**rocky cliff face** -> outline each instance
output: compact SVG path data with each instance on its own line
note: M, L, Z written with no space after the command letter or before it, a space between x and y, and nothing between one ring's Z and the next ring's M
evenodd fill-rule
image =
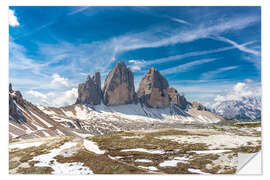
M105 105L114 105L129 104L134 102L135 98L134 78L132 73L129 68L127 68L124 62L118 62L111 72L108 75L104 83L103 94L103 101Z
M208 111L208 109L206 107L199 103L195 101L192 102L192 107L198 110L204 111Z
M168 94L170 98L171 103L176 105L180 107L180 108L184 110L185 108L186 110L186 108L189 103L184 96L184 94L182 94L180 95L176 89L172 87L169 87L168 90Z
M86 82L81 84L79 84L78 91L78 97L76 103L77 104L86 104L97 105L101 103L102 97L101 84L100 73L98 72L92 77L88 76Z
M9 84L9 115L10 119L14 121L14 122L21 123L26 122L26 118L23 116L22 111L18 108L17 108L16 104L18 104L23 107L24 107L24 101L20 92L21 91L13 91L12 86L13 85Z
M169 104L170 99L169 101L168 89L169 85L166 79L161 75L159 71L153 68L150 68L146 73L139 85L139 90L138 88L137 96L141 103L143 103L147 106L149 107L156 108L167 107Z

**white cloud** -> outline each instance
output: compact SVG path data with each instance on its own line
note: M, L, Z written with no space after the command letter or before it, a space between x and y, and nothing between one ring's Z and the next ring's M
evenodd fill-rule
M15 15L15 11L10 9L8 10L9 18L9 25L13 27L18 26L20 25L16 16Z
M68 79L65 78L60 76L60 75L55 73L55 74L52 75L53 80L51 82L52 85L57 87L60 86L69 87Z
M230 44L233 45L233 46L241 51L252 54L252 55L259 56L260 54L260 52L252 49L248 48L247 47L237 43L238 42L236 42L224 37L218 36L219 37L215 37L214 39L222 41Z
M67 16L73 15L83 11L89 8L88 6L84 7L81 7L75 10L70 12L70 13L67 14Z
M78 95L76 87L66 91L56 92L41 93L41 92L30 90L31 91L26 91L25 95L27 99L30 99L30 101L35 103L47 106L55 106L57 107L70 105L75 103L76 100Z
M129 60L128 62L132 65L129 66L132 71L140 71L143 66L144 66L146 62L143 60Z
M183 24L192 25L190 23L182 19L176 18L170 18L171 20L179 23Z
M239 67L237 66L228 66L230 67L226 67L220 68L216 70L206 72L201 75L201 79L207 80L208 79L215 78L217 75L227 71L233 70Z
M178 60L190 57L192 57L204 55L211 54L226 51L237 48L234 46L231 46L227 47L215 49L203 51L188 52L188 53L171 56L157 59L153 60L144 61L144 62L140 64L140 69L141 69L146 66L153 64L156 64L169 62ZM242 44L240 45L244 47L251 44L255 42L253 41L252 41L245 43ZM139 60L134 60L138 65L141 61Z
M90 74L84 73L80 73L80 75L84 76L88 76Z
M172 74L181 72L185 72L192 68L194 68L194 67L202 64L209 63L213 61L217 60L217 58L214 58L210 59L205 59L197 60L184 64L182 64L178 66L166 69L167 70L162 70L161 73L164 74Z
M46 99L47 99L47 95L41 93L37 91L30 90L25 93L28 94L37 98Z
M212 106L213 108L220 104L221 102L231 100L241 100L242 97L259 96L261 96L261 87L259 83L259 85L255 83L250 81L250 83L244 82L239 82L237 83L232 87L230 89L225 95L218 95L214 98L214 102L215 102Z
M237 18L226 21L220 22L213 25L205 24L201 24L197 25L195 29L181 30L175 33L171 33L169 36L162 38L158 37L153 37L153 30L142 33L135 34L131 35L127 35L112 39L117 47L117 51L119 52L139 49L144 48L154 48L182 43L190 42L198 39L211 37L214 35L218 35L227 31L240 30L245 28L258 21L260 18L251 16L249 17L245 17Z
M77 90L76 88L72 88L72 89L59 94L60 95L56 97L56 98L52 100L52 104L54 104L56 106L66 106L72 104L74 104L76 100L78 95Z

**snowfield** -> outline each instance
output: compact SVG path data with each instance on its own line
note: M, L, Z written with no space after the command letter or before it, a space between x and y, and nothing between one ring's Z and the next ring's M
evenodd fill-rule
M135 151L148 153L153 154L164 154L165 152L161 150L149 150L142 148L137 148L135 149L129 149L121 150L121 152L126 152Z
M84 147L89 151L93 152L97 154L104 154L105 152L105 151L98 149L100 148L96 145L97 144L93 142L88 140L84 140L83 143Z
M10 149L15 149L16 148L23 149L31 147L37 147L43 144L45 142L34 142L30 143L18 143L10 145L9 146Z
M56 174L61 175L61 174L70 175L77 175L81 174L82 175L89 174L93 174L93 172L87 167L83 166L83 164L81 163L60 163L55 160L54 157L60 154L63 150L71 148L77 145L77 143L73 142L66 142L66 143L58 148L51 150L50 153L41 155L34 157L32 161L38 161L38 163L34 165L40 167L51 167L53 170L52 174Z
M147 128L145 129L153 128L153 124L160 125L168 128L173 126L175 123L182 124L202 124L215 123L219 122L221 118L210 112L206 111L199 111L195 109L191 109L183 110L176 106L172 105L166 108L149 108L139 104L132 104L113 106L106 106L103 104L94 106L80 105L72 105L67 107L59 108L39 107L45 112L53 119L66 127L70 127L71 126L79 130L81 128L87 131L91 134L103 134L109 132L111 132L134 129L137 130Z
M249 142L253 142L255 145L259 145L257 143L258 140L261 140L261 137L241 136L230 134L232 135L219 135L199 136L162 136L158 138L163 139L167 139L182 143L191 143L189 144L196 143L207 143L205 144L209 145L209 149L217 149L232 148L236 148L238 147L247 145Z
M178 163L188 163L186 162L190 159L189 158L183 157L175 157L174 159L165 161L159 164L160 167L168 167L166 166L176 167Z

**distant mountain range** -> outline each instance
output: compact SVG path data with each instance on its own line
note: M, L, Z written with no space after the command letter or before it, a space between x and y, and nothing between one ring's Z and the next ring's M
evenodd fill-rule
M261 119L261 97L243 97L239 100L230 100L224 101L217 105L213 110L213 112L226 118L233 119L233 118L238 119L250 120Z

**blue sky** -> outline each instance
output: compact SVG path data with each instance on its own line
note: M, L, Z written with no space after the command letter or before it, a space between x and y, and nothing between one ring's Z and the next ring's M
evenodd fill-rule
M179 92L183 92L189 101L196 100L207 105L214 104L221 97L227 99L233 95L237 96L250 95L260 95L261 83L261 12L260 7L10 7L9 13L10 49L10 66L9 70L10 81L16 89L22 91L24 97L34 103L53 106L61 106L71 104L75 102L78 83L84 82L87 74L93 75L97 71L101 72L103 82L107 74L118 61L124 61L134 72L136 89L147 68L156 67L168 80L170 85L176 88Z

